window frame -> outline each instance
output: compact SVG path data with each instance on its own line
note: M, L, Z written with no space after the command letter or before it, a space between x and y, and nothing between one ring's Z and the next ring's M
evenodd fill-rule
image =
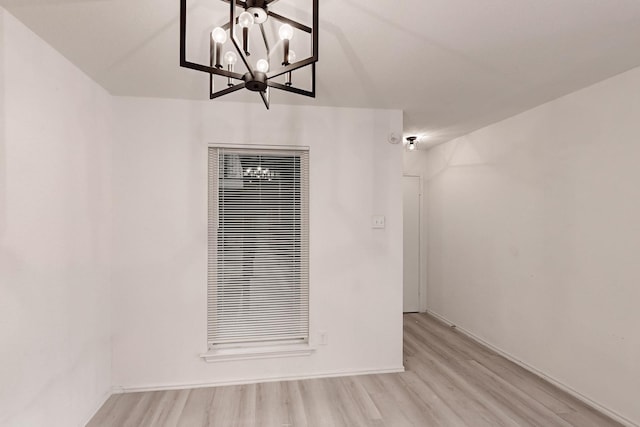
M282 357L309 356L315 352L315 347L312 343L311 322L310 269L309 265L310 235L309 230L310 208L310 149L306 146L284 145L219 144L208 144L207 149L207 237L207 309L207 337L206 342L207 352L201 355L202 359L208 362L213 362L231 360L246 360L263 358ZM300 166L307 168L299 173L307 178L301 183L300 190L302 194L304 209L302 213L305 229L300 232L305 235L299 256L305 257L306 268L307 316L307 333L306 340L291 342L265 341L222 344L211 344L210 339L211 314L209 300L211 296L211 288L216 276L215 270L217 263L216 254L212 254L212 241L217 243L217 225L218 217L212 218L212 211L219 212L218 208L220 184L218 183L219 175L213 177L214 171L219 173L217 164L213 169L211 163L211 149L218 150L218 155L222 154L224 150L236 150L250 155L262 152L275 154L282 153L295 153L300 155Z

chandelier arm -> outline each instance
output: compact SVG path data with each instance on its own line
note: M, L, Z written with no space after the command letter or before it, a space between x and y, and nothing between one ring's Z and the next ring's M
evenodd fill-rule
M187 63L186 58L186 36L187 14L187 4L186 0L181 0L180 7L180 66L185 67Z
M229 20L230 28L230 35L231 40L237 51L241 59L248 71L252 78L255 78L255 74L253 68L250 64L246 56L243 48L243 44L237 38L235 31L235 26L237 23L235 12L236 4L239 3L239 0L229 0L230 8Z
M209 70L211 71L205 71L211 74L214 74L222 76L239 80L243 80L244 76L245 75L234 71L230 71L226 69L223 68L219 69L214 67ZM205 67L208 68L210 67Z
M305 59L283 67L273 71L267 73L267 78L270 79L284 74L304 67L308 65L316 62L316 60L312 57Z
M252 77L252 78L255 77L254 71L246 56L242 47L242 44L236 39L235 34L232 38L232 41L239 55L248 71Z
M267 83L269 87L270 87L288 92L294 93L300 95L315 98L315 92L302 89L291 86L287 86L273 81L268 81Z
M243 79L243 75L235 72L231 72L223 69L212 68L212 67L200 64L187 61L181 62L181 67L192 69L198 71L204 72L210 74L214 74L241 80Z
M316 63L313 63L312 66L312 90L313 96L315 99L316 89Z
M268 15L273 18L284 23L286 23L292 26L293 27L303 31L310 34L314 31L309 27L296 21L283 16L278 14L271 11L268 11Z
M264 24L259 24L261 32L262 37L265 45L267 54L267 58L269 58L271 53L270 45L269 45L264 27Z
M270 95L269 88L267 88L266 93L264 92L259 92L261 97L264 104L268 111L270 108Z
M319 59L319 0L313 0L313 18L312 49L312 54L316 63ZM315 75L315 65L314 67L314 77ZM315 82L315 76L314 78L314 84Z
M245 82L243 82L228 88L210 94L210 99L213 99L229 94L245 88Z
M235 2L237 5L242 7L246 9L247 7L247 5L245 1L241 0L236 0ZM231 3L232 0L220 0L226 3Z

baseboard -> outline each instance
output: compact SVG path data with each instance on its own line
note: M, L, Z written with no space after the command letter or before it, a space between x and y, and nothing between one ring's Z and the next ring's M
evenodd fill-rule
M112 388L112 394L136 392L175 390L198 388L214 387L234 385L252 384L270 382L289 381L324 378L381 374L404 372L404 366L382 369L358 370L332 371L318 373L307 375L290 375L267 377L261 377L248 379L194 383L185 383L163 384L136 386L120 386Z
M447 325L456 329L466 336L480 344L492 350L503 357L550 383L589 406L618 422L628 427L640 427L639 425L622 415L600 404L572 388L531 365L519 359L507 352L486 341L472 332L455 324L443 316L428 309L427 313Z
M110 391L105 392L101 399L98 401L100 402L90 414L90 416L80 425L82 426L86 426L112 395L113 394L112 390L108 390Z

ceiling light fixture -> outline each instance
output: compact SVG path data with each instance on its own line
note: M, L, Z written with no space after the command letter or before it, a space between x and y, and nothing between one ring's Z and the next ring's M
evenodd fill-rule
M412 151L416 149L417 148L417 144L416 140L419 139L415 136L411 136L406 138L408 143L408 149Z
M229 21L225 24L207 31L209 61L208 65L187 61L187 0L181 0L180 47L180 66L207 73L210 77L210 99L214 99L245 88L251 91L259 93L268 110L270 103L270 89L273 88L301 95L315 98L316 87L315 80L315 67L318 60L318 8L319 0L311 0L312 28L270 10L272 5L279 0L208 0L229 3ZM311 91L293 86L292 76L293 71L311 66ZM303 46L305 36L310 39L309 56L298 60L296 54L291 48L291 41L295 37L303 41L295 46ZM251 34L257 31L264 45L256 49L250 48ZM215 90L215 76L226 77L226 85L223 89ZM254 64L248 60L251 55L260 57ZM270 55L281 56L276 63L271 61ZM274 25L266 25L270 20L278 28L274 32ZM224 53L225 45L236 51L228 50ZM280 76L285 80L281 83L277 81Z

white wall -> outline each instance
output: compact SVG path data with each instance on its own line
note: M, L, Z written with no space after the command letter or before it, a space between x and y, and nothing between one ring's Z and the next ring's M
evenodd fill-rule
M273 106L269 113L259 104L219 103L151 99L115 98L118 143L114 150L114 291L113 385L127 389L219 383L260 379L402 368L402 221L401 202L402 150L385 142L390 131L402 131L402 116L400 111ZM198 356L206 351L206 325L207 143L299 145L310 146L310 263L312 340L321 329L328 332L328 346L320 346L315 354L306 357L213 363L204 363ZM371 215L386 215L387 229L371 230Z
M110 244L109 133L110 99L109 95L0 7L0 426L79 426L84 424L103 401L110 388L109 282Z
M640 69L633 70L436 148L429 151L429 309L635 423L640 423L640 309L640 220Z

